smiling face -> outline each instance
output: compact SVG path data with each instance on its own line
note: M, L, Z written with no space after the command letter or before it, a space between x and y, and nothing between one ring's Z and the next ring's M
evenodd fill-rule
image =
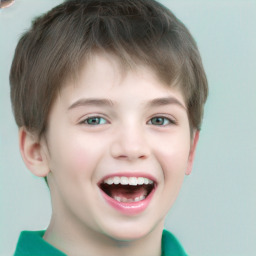
M119 240L131 240L141 238L156 228L163 228L164 218L177 196L186 173L188 174L191 168L194 148L191 140L189 122L183 97L179 91L163 85L151 71L145 67L139 66L132 71L121 72L117 61L109 56L95 55L82 70L78 80L68 84L61 91L53 106L49 116L48 127L45 138L42 144L44 162L48 171L48 181L51 192L53 208L53 229L69 225L74 230L79 230L91 235L100 234Z

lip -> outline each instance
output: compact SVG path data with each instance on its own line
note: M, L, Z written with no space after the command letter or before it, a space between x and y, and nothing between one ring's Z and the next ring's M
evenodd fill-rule
M139 214L143 212L149 205L154 195L157 185L155 178L150 175L141 173L115 173L117 174L108 175L103 178L98 184L99 189L101 193L101 194L105 200L111 207L125 215L129 215L130 216ZM114 177L116 176L123 177L121 176L130 177L142 177L147 178L153 181L154 181L154 187L148 196L143 200L136 202L132 202L128 203L120 202L114 199L108 195L101 189L100 189L99 185L104 180L108 178Z
M124 176L125 177L137 177L135 178L142 177L147 178L153 181L155 185L156 183L157 185L157 180L151 175L144 173L137 173L139 172L134 173L128 172L130 173L126 173L122 172L124 173L116 173L109 175L104 176L98 183L98 186L105 180L109 178L112 178L116 176L120 177Z
M100 191L103 197L108 204L115 209L119 211L123 214L128 215L136 215L142 212L147 208L151 201L153 197L155 191L155 187L151 192L144 200L136 202L129 203L119 202L109 196L100 189Z

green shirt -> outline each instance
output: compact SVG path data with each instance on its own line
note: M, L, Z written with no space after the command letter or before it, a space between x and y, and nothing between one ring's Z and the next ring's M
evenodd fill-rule
M20 235L14 256L68 256L62 252L54 247L43 239L43 234L44 236L45 231L23 231ZM178 241L170 232L164 230L162 236L162 251L161 256L187 256L187 255Z

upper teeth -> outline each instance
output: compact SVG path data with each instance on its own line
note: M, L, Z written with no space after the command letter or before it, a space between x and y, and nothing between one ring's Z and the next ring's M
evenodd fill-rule
M104 183L107 183L109 185L115 184L128 185L136 186L137 185L149 184L153 184L153 181L147 178L141 177L126 177L122 176L122 177L115 176L115 177L108 178L104 180Z

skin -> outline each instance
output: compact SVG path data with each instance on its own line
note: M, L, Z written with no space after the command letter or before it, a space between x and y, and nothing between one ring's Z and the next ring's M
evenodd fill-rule
M155 256L161 254L161 238L165 216L173 204L179 192L185 175L190 174L199 133L195 131L191 137L185 101L180 91L166 86L159 80L151 70L143 66L137 66L134 70L122 71L119 64L113 57L106 55L95 55L81 70L79 77L76 81L69 81L63 88L53 104L48 121L48 128L44 137L39 142L36 135L30 133L24 128L20 128L20 147L23 158L28 168L36 175L42 177L47 176L51 194L53 212L50 224L44 236L45 240L69 255L140 255ZM148 207L141 213L131 216L121 213L106 203L101 194L97 183L106 175L120 173L118 172L131 173L139 172L151 174L157 182L157 187L154 195ZM160 100L155 99L169 98L168 102ZM98 99L88 103L88 99ZM93 120L97 125L89 125ZM93 117L101 117L98 119L87 119ZM107 104L101 99L107 99Z

